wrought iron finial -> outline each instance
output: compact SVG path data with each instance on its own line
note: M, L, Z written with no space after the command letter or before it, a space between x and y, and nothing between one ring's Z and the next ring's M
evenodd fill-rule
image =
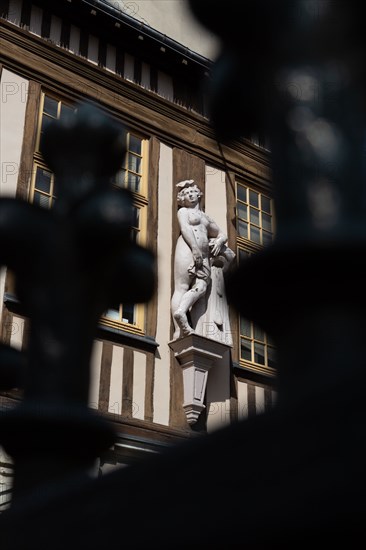
M15 463L15 496L29 486L66 476L74 468L87 467L100 452L111 445L114 439L113 431L102 417L88 408L90 355L99 319L112 302L145 302L151 297L155 283L154 259L152 253L131 241L132 211L132 196L128 190L113 188L110 178L121 165L124 157L124 130L93 106L81 105L76 113L53 123L44 131L44 155L58 182L58 196L52 211L14 199L1 199L0 204L0 224L1 264L11 267L16 274L17 294L31 325L26 361L24 399L19 406L2 416L2 442ZM3 361L16 352L5 350ZM33 468L32 477L28 475L30 464ZM18 355L21 370L22 355ZM69 465L75 456L74 466Z
M212 86L212 119L219 135L225 139L242 136L251 131L265 131L270 141L276 216L276 245L292 247L309 246L347 246L363 242L366 231L366 202L364 190L365 64L365 48L358 8L354 2L310 0L246 1L240 6L246 20L251 22L244 35L238 33L242 18L236 16L239 8L237 3L228 1L223 12L221 2L212 2L208 11L205 0L191 0L190 5L197 18L221 37L224 45L214 71ZM249 44L256 46L249 56ZM234 302L238 302L236 287Z

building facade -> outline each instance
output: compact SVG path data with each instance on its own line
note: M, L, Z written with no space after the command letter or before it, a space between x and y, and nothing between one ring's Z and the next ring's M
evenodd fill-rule
M193 178L202 192L201 206L228 236L227 243L239 262L272 241L275 228L269 165L269 152L257 138L245 139L227 144L218 142L209 119L207 92L215 46L192 32L181 2L127 2L66 0L51 4L45 1L0 0L0 111L1 170L0 197L16 197L50 209L57 198L57 182L42 156L43 131L49 120L61 118L84 102L91 102L124 127L127 152L123 167L116 176L114 184L132 190L134 202L133 239L154 252L157 259L158 289L148 304L112 304L99 321L91 362L92 380L89 396L90 407L98 410L115 425L118 436L114 447L100 459L97 469L101 474L121 465L126 465L188 438L197 437L268 409L275 398L275 350L272 342L262 330L230 308L230 344L209 373L204 398L205 408L195 424L190 424L183 408L184 386L182 369L171 346L174 328L171 313L171 300L174 288L173 274L174 252L179 233L176 183ZM26 353L29 323L15 294L13 273L3 267L0 279L1 341ZM6 505L11 484L11 459L1 450L0 461L1 507ZM0 396L2 408L13 407L21 398L21 390L15 389ZM157 9L170 3L170 12L159 20Z

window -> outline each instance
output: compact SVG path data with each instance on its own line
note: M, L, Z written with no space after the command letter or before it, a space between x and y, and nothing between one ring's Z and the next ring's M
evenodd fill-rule
M134 211L132 233L132 238L135 242L143 244L146 237L147 211L148 202L147 197L147 140L132 132L126 131L126 147L127 151L122 169L118 173L113 182L116 187L127 188L132 191L134 203ZM37 131L36 148L34 155L32 176L29 199L34 203L46 208L51 208L57 197L57 182L54 176L45 163L42 154L42 147L44 131L48 123L53 120L62 118L66 112L75 112L75 107L47 93L42 93L40 112ZM105 312L101 319L101 324L118 328L122 328L137 334L144 334L144 304L111 304L109 309Z
M114 183L117 187L127 188L132 192L134 201L133 223L131 236L134 241L142 245L146 238L147 216L147 208L148 204L147 195L147 141L132 132L127 132L126 139L126 145L127 151L122 169L117 173ZM111 304L111 306L106 312L103 317L102 322L107 325L116 327L124 325L127 330L139 334L143 334L144 308L144 304Z
M34 160L30 193L30 201L43 207L47 208L51 208L53 203L57 196L57 192L55 180L53 173L49 170L43 159L42 151L44 131L46 127L52 120L59 119L68 112L74 112L75 108L62 102L62 101L42 93L40 115L36 143L36 150L34 154Z
M244 239L249 240L256 244L264 246L270 244L272 241L274 229L273 216L273 202L271 198L248 187L237 182L237 226L238 236Z
M237 256L240 263L272 242L274 231L274 216L273 201L270 196L247 186L237 181L236 187L237 195L237 238L238 252ZM259 327L249 320L240 316L240 336L239 340L240 352L240 361L242 365L259 372L273 373L276 365L275 348L269 336ZM263 288L263 294L267 290Z
M268 367L274 369L276 365L275 356L275 348L269 336L259 327L252 322L242 317L240 319L240 354L241 360L248 362L253 363L262 367Z

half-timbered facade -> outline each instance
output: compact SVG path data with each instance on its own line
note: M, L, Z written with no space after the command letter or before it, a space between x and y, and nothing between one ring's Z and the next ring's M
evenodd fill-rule
M218 142L210 122L205 93L210 78L211 60L174 38L174 28L165 34L148 24L148 15L120 9L123 3L74 0L56 2L17 0L0 0L0 61L1 95L0 110L1 172L0 195L15 197L50 208L57 197L57 182L42 157L42 133L49 120L59 118L85 101L92 102L125 127L127 155L124 166L116 176L115 185L130 188L134 199L133 239L155 252L158 269L158 289L148 304L112 304L100 320L91 363L90 406L97 409L115 424L118 438L114 448L100 460L100 472L133 462L187 438L197 437L248 416L260 413L270 407L275 397L275 349L266 334L249 320L243 319L232 308L230 318L233 344L226 358L209 372L205 412L194 426L189 425L183 409L183 386L182 371L169 345L173 332L170 305L173 288L173 254L179 232L177 218L176 183L187 178L194 179L203 192L204 209L227 233L229 247L236 252L238 260L256 252L271 241L275 228L269 169L269 152L258 139L246 139L228 144ZM0 282L1 341L26 351L29 323L15 294L12 273L3 268ZM11 478L10 458L0 453L0 489L6 494ZM0 396L2 407L12 407L21 397L21 390L15 390Z

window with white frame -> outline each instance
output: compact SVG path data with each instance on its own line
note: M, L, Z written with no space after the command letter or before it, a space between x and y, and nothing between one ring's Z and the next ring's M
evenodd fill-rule
M274 215L273 200L270 195L237 181L236 186L237 230L237 237L238 259L240 263L272 242L274 231ZM276 366L276 353L274 344L268 335L252 321L240 316L240 322L239 355L241 364L257 371L273 372ZM263 288L264 295L267 289Z
M144 243L146 239L147 217L147 209L148 205L147 194L147 141L133 132L127 132L126 137L126 155L124 161L124 165L115 177L114 184L119 187L128 188L132 193L134 202L133 211L132 234L131 236L134 241L140 244ZM129 330L138 333L143 333L144 317L144 304L112 304L103 317L103 323L114 326L124 325Z
M264 246L270 244L272 240L274 232L273 205L272 199L267 195L252 189L240 183L237 183L237 224L238 236L242 239L251 241L253 243Z
M76 108L50 95L43 93L41 99L41 104L37 131L36 148L34 155L34 159L30 192L30 201L40 206L47 208L51 208L55 199L57 198L57 189L54 175L49 169L44 161L42 153L44 136L44 131L47 125L53 120L59 119L69 112L74 112Z

